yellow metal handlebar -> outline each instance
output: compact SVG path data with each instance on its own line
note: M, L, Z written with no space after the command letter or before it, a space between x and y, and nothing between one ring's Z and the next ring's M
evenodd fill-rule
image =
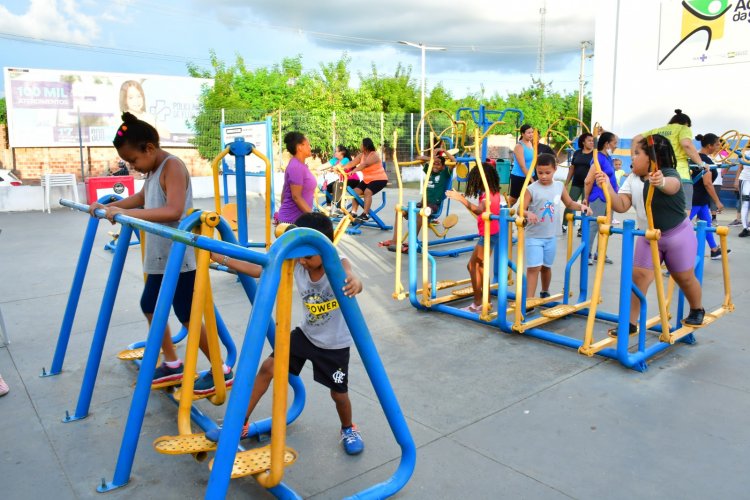
M658 308L661 321L662 331L662 335L669 336L670 328L666 303L663 280L661 275L661 271L658 247L658 240L661 234L660 230L654 228L654 224L652 203L654 194L654 186L649 182L647 197L645 203L648 227L654 236L649 239L654 275L656 284ZM655 160L651 158L649 168L649 174L657 171L659 167ZM653 136L647 136L647 143L653 154L654 145Z
M278 485L282 480L284 472L284 458L286 443L286 418L289 368L290 344L294 260L288 259L282 264L281 275L281 281L279 286L276 309L277 313L276 334L274 349L273 387L271 443L271 462L270 469L254 476L258 483L265 488L271 488Z
M525 312L525 303L522 303L523 291L523 279L519 278L524 275L525 259L525 230L524 226L525 218L525 197L535 169L537 160L537 151L539 140L538 130L534 129L532 148L532 159L531 164L527 166L527 170L526 175L518 201L518 213L516 217L516 224L518 233L517 244L517 253L516 272L517 276L516 285L516 294L514 314L514 323L513 327L517 329L521 327L522 319L522 308Z

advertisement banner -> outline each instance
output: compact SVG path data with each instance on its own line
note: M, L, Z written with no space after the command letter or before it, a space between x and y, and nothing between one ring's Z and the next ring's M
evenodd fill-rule
M241 137L247 142L251 143L265 156L271 160L272 156L268 149L270 131L266 122L255 122L253 123L223 125L221 129L222 138L222 143L225 147L231 143L237 137ZM265 163L258 157L254 155L249 155L246 159L245 171L248 173L254 173L265 172L266 168ZM223 160L225 165L231 170L235 170L235 158L231 155L226 155Z
M659 41L657 66L659 70L750 62L750 0L661 0L660 13Z
M213 80L187 77L37 69L4 68L5 95L7 108L10 147L53 147L78 146L80 141L86 146L110 146L121 120L121 113L128 111L157 128L163 146L188 145L193 135L188 124L198 112L199 98L202 88L213 85Z

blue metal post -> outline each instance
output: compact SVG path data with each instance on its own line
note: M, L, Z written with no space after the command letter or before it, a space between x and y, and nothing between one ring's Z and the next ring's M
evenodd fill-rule
M79 301L98 226L99 220L91 216L88 222L69 295L51 367L49 372L42 371L41 376L52 376L61 373L63 364Z
M238 227L238 237L240 245L244 246L248 246L247 196L246 193L246 168L245 157L251 153L254 147L251 143L245 142L243 138L237 137L230 145L230 153L235 156L236 197L237 201Z
M128 483L147 405L158 357L177 283L186 249L186 244L175 241L169 256L148 335L144 354L138 376L131 403L112 482L97 488L100 492L108 491L123 486Z
M617 353L618 359L622 362L627 359L628 355L629 339L629 321L631 309L631 296L633 265L634 240L635 220L628 219L623 222L622 251L622 265L620 275L619 300L619 305L618 314L619 318L617 330L618 337L617 342ZM645 331L641 331L640 334L645 336Z
M246 410L249 402L251 391L262 353L264 336L259 329L259 324L265 330L271 319L271 315L280 280L280 261L274 265L269 265L264 271L259 284L257 299L253 307L241 351L232 392L228 402L223 426L206 492L206 499L223 499L226 495Z
M69 422L85 418L88 414L90 404L107 334L117 292L129 245L130 238L132 234L132 228L123 224L118 240L103 297L89 353L75 414L71 417L67 415L62 422Z

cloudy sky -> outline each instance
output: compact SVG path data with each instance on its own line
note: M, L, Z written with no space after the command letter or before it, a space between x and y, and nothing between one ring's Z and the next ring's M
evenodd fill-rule
M420 50L397 43L402 40L442 47L447 50L427 52L426 77L428 89L440 81L458 97L484 88L488 95L518 90L531 82L531 75L536 75L540 35L540 10L546 0L501 1L497 0L350 0L346 2L290 0L44 0L4 0L0 8L0 66L181 75L185 75L188 61L207 68L209 50L214 49L221 60L231 62L238 53L251 68L277 64L282 58L302 54L305 69L316 69L319 63L337 60L345 50L352 58L352 86L357 84L356 72L368 72L374 62L380 72L392 74L398 63L412 67L412 75L417 81L421 74ZM594 0L547 0L545 37L544 80L553 82L554 89L572 91L578 88L581 40L594 40ZM586 64L586 79L591 82L591 63Z

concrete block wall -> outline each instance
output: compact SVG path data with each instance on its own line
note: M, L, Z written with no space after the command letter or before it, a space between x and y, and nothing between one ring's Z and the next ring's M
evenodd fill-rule
M27 184L38 184L41 177L44 173L73 173L81 181L81 161L79 147L57 147L55 148L20 148L0 150L0 159L6 169L12 169L14 164L20 178ZM116 150L112 147L84 147L83 152L85 177L95 177L108 175L108 171L116 166L119 159ZM210 162L200 157L196 148L168 148L169 152L181 158L185 163L192 176L206 176L211 174Z

